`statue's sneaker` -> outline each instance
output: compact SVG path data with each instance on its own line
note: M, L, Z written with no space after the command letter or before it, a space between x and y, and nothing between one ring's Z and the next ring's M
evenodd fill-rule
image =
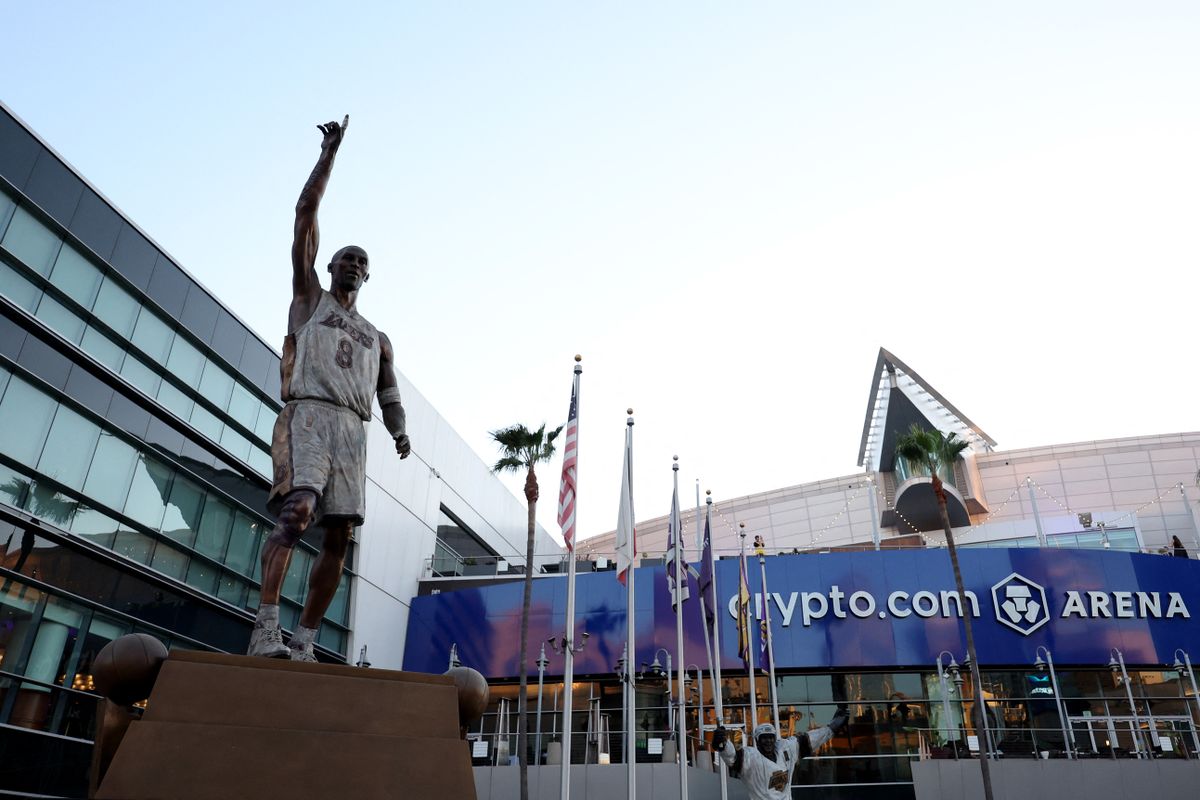
M288 645L289 656L292 661L296 661L310 663L317 663L313 650L312 642L301 644L293 642Z
M289 658L291 651L289 647L283 643L282 632L277 625L260 626L256 625L253 630L247 652L249 656L273 658Z

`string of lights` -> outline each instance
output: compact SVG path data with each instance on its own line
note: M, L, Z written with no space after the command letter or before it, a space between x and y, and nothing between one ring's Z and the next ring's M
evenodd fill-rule
M856 489L853 494L849 496L841 508L819 533L810 536L810 546L815 546L828 531L837 524L853 502L862 492L863 488L871 482L869 480L858 484L852 488Z
M873 473L862 480L847 487L850 491L838 511L815 532L810 531L810 540L806 549L815 549L821 546L829 533L841 524L864 491L875 491L880 505L895 516L899 533L918 535L925 546L931 545L931 539L887 499L884 488ZM979 537L992 523L1005 516L1006 508L1019 497L1022 488L1033 487L1043 497L1067 515L1079 516L1069 503L1049 491L1029 474L1019 480L1002 502L990 509L982 521L970 525L956 532L956 543L971 537ZM727 516L720 505L714 502L712 506L714 524L724 526L725 533L719 536L713 531L714 550L721 554L737 553L741 547L717 547L716 542L722 539L736 542L741 530L736 523ZM1149 508L1159 505L1172 493L1183 489L1183 482L1176 482L1157 492L1156 496L1135 508L1105 522L1109 528L1126 523ZM681 512L681 526L685 532L696 521L695 510ZM942 542L933 542L943 547Z
M957 536L959 541L974 533L981 531L991 522L992 518L1000 514L1009 503L1018 495L1023 482L1019 482L1006 499L997 507L989 512L982 523L978 525L973 524Z

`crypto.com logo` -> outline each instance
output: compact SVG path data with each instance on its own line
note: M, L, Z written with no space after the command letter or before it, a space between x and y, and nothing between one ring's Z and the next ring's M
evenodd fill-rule
M1049 621L1049 611L1045 592L1042 586L1014 572L991 588L997 621L1024 635L1028 635Z

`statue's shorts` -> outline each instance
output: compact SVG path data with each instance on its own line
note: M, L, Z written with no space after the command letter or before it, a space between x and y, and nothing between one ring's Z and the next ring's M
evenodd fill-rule
M294 491L304 489L314 492L318 498L314 524L350 521L356 526L363 524L365 511L366 430L364 421L352 410L319 400L303 399L288 402L277 419L272 436L272 454L274 482L268 501L268 508L272 514L278 514L287 496Z

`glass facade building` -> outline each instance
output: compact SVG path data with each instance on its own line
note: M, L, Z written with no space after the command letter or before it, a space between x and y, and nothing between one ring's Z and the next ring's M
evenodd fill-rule
M264 512L271 468L268 442L280 406L278 356L4 109L0 108L0 790L82 797L97 708L89 664L103 644L128 632L149 632L173 647L239 651L245 646L259 594L259 547L274 521ZM317 651L324 660L346 660L355 552L352 548L338 593L320 629ZM296 624L319 539L300 543L285 582L280 614L285 629Z
M101 646L126 632L148 632L171 647L242 652L249 637L260 589L260 547L275 522L265 511L272 469L268 446L280 407L279 355L0 103L0 795L84 797L97 705L90 666ZM377 410L364 429L368 440L365 525L355 531L338 590L320 627L315 649L320 660L346 663L366 653L377 668L400 668L410 603L424 571L435 563L464 574L467 562L488 562L488 573L524 572L525 507L400 372L396 373L415 450L401 463ZM286 630L296 625L323 533L314 526L297 546L282 588L281 623ZM558 564L560 549L540 527L537 533L538 571Z

